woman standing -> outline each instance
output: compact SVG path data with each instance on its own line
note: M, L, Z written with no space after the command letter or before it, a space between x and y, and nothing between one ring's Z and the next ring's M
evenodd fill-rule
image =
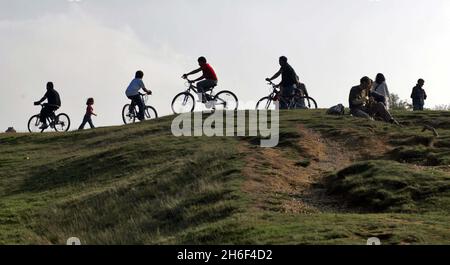
M378 92L377 93L384 96L385 100L386 101L382 102L386 107L386 109L389 109L390 107L390 103L389 105L390 99L390 95L386 82L385 76L381 73L378 73L376 77L374 84L373 82L372 91Z

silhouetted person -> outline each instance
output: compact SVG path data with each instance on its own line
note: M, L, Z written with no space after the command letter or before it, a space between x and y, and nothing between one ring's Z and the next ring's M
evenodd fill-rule
M135 75L135 77L131 82L126 90L126 95L131 101L129 111L131 114L137 104L139 111L139 112L137 116L140 121L143 121L145 118L145 104L142 99L140 93L140 89L144 90L147 94L151 95L152 93L151 91L146 88L144 83L143 82L144 73L141 71L137 71Z
M218 79L216 73L211 65L208 63L206 58L202 56L198 58L198 64L201 67L188 73L183 75L182 78L186 79L189 75L192 75L197 73L202 72L202 76L196 79L190 82L194 82L201 81L196 84L198 92L203 94L203 95L207 96L205 93L210 90L217 86L218 82ZM205 98L201 98L202 102L205 102ZM206 100L209 100L208 97Z
M412 92L411 97L413 101L413 110L416 111L423 111L424 109L425 100L427 99L427 95L423 87L425 83L426 82L422 79L419 79L416 86L413 88Z
M384 102L381 102L387 107L385 108L389 110L390 107L389 102L390 98L390 94L386 82L385 76L381 73L377 74L375 81L372 86L372 90L381 95L384 96Z
M281 94L281 96L288 100L280 100L280 109L287 109L289 103L286 101L291 99L299 81L298 82L298 77L294 69L288 63L288 58L282 55L279 59L279 63L281 67L279 71L271 78L266 78L266 81L272 82L271 81L277 78L281 75L282 79L279 85Z
M92 130L93 129L96 127L93 124L92 119L92 115L96 116L98 115L94 113L93 107L94 103L94 99L93 98L89 98L86 103L87 106L85 115L83 119L82 123L79 128L79 130L83 130L87 122L90 126Z
M34 102L34 105L40 105L43 101L47 100L47 104L46 102L41 110L40 115L40 121L44 124L38 129L44 129L48 128L47 122L47 118L51 117L53 115L54 117L54 112L60 108L61 106L61 102L59 93L54 89L54 85L52 82L48 82L46 86L47 91L41 100Z
M372 80L366 76L360 80L360 85L352 87L350 92L349 99L350 111L353 116L362 118L373 119L373 117L378 117L387 122L389 122L398 125L400 124L394 119L386 108L384 104L380 102L383 98L383 96L371 90Z

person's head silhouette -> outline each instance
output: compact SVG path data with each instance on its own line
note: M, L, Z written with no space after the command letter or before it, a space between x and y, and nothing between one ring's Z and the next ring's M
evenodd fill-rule
M140 70L136 72L135 77L135 78L140 79L141 79L145 76L144 75L143 71Z
M282 56L279 58L279 62L280 66L284 66L285 65L288 63L288 60L286 56Z
M52 82L48 82L46 86L47 90L53 90L54 88L54 84Z
M198 62L200 66L202 66L206 64L207 63L207 59L204 57L202 56L198 58Z

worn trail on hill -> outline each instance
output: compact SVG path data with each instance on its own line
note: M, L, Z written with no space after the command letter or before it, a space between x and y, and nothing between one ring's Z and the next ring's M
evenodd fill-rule
M247 178L243 187L244 191L254 197L254 207L265 210L307 214L326 212L354 212L358 209L348 207L337 198L327 195L324 188L320 184L324 177L328 174L346 167L355 162L362 157L368 155L363 151L354 151L347 148L344 144L324 137L320 134L299 124L298 131L301 136L296 142L297 149L287 148L258 148L246 147L247 157L247 164L243 172ZM383 153L386 147L380 144L377 152Z

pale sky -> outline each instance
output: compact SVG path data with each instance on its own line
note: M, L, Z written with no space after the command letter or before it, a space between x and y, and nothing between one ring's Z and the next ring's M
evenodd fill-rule
M365 74L374 79L378 72L384 73L391 92L399 94L402 99L408 99L418 77L426 80L425 88L429 96L426 107L450 103L450 47L450 0L219 0L83 0L79 1L57 0L0 0L0 132L11 126L25 132L28 118L40 110L33 103L44 95L46 81L53 81L62 99L63 106L60 111L70 114L73 129L78 127L84 114L86 98L94 97L96 101L94 108L99 115L93 122L98 126L121 125L121 108L128 100L123 93L137 69L145 72L144 82L154 93L149 103L157 108L161 115L171 114L170 105L173 97L184 89L184 82L179 76L197 67L196 57L206 56L220 78L217 90L226 89L234 91L247 108L253 108L256 101L270 92L264 79L271 76L279 69L278 56L285 55L313 96L323 108L340 103L348 104L349 89Z

